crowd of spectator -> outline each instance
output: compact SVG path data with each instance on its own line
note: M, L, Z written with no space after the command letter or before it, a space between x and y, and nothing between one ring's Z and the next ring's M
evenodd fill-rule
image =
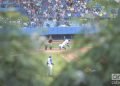
M14 0L0 0L0 8L7 8L14 7L18 7L17 2L16 4Z
M84 0L21 0L21 2L20 2L22 6L26 11L28 16L29 16L30 20L30 25L34 26L38 25L36 26L41 26L45 23L43 22L50 20L48 21L52 21L55 22L55 26L60 26L58 25L64 24L68 26L70 26L70 24L68 20L69 19L72 17L79 17L84 16L85 13L88 13L88 10L86 6L87 2ZM51 25L47 24L45 24L49 27Z
M69 26L71 25L69 21L70 18L75 17L83 17L84 15L89 13L90 11L90 9L86 6L88 1L90 0L9 0L10 2L14 2L16 3L25 10L26 13L30 20L31 21L27 24L25 25L34 26L32 27L37 26L43 26L46 21L51 21L55 23L55 26L59 26L65 24L63 25ZM46 26L50 27L50 24L47 23ZM0 0L1 3L3 1L1 0Z

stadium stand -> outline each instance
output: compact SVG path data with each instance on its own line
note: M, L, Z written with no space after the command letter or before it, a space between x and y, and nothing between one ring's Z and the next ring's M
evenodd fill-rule
M26 10L25 11L25 12L30 19L30 21L28 25L35 26L43 26L45 21L49 20L53 21L57 21L56 22L55 26L60 26L58 25L64 24L68 26L70 26L70 22L68 20L69 18L74 17L81 17L85 15L85 14L89 12L88 7L87 9L86 5L89 0L6 0L8 1L3 1L1 2L4 8L4 4L8 4L5 7L6 9L9 3L13 3L15 4L11 4L16 8L18 8L14 6L17 5L18 5L20 9Z
M7 9L11 7L11 6L15 8L16 8L16 10L20 11L29 17L30 21L27 25L30 26L34 27L35 26L43 26L45 22L49 20L54 23L55 21L55 27L64 24L68 26L72 26L71 25L69 21L70 18L75 17L83 17L87 14L89 13L89 14L91 13L95 15L100 15L98 14L102 11L101 10L97 10L90 8L89 8L86 6L87 4L90 0L1 0L0 3L1 4L0 7L1 11L8 11ZM49 26L49 24L45 24L48 26Z
M70 35L77 34L78 32L82 33L84 32L88 33L92 31L94 32L93 29L89 28L90 29L86 29L84 25L84 27L80 26L73 26L69 20L70 19L74 17L79 18L83 17L87 14L100 15L98 14L102 11L90 8L87 7L87 3L91 0L0 0L0 12L14 11L18 11L25 15L27 15L30 21L26 23L26 28L22 29L24 31L29 34L33 32L42 32L41 35L59 35L63 34L66 35ZM38 27L42 27L38 29L35 28ZM40 29L43 28L45 29ZM63 26L64 24L64 28ZM42 30L44 31L41 31Z

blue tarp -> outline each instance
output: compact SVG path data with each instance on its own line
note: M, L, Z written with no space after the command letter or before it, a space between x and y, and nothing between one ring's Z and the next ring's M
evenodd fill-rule
M48 32L43 33L46 34L79 34L77 33L81 32L82 28L81 30L81 27L56 27L52 28L48 28L47 31Z
M72 34L76 34L89 33L95 33L99 31L93 27L92 28L88 28L84 26L85 27L82 26L80 27L55 27L42 29L40 28L22 28L21 30L26 33L28 34L37 33L41 35L58 35L67 34L65 35Z

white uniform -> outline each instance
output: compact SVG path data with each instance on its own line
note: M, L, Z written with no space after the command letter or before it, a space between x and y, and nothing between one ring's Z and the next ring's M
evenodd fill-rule
M49 57L47 61L48 70L48 74L51 75L52 75L52 71L53 67L52 58Z
M67 49L65 47L66 45L69 46L68 43L69 45L69 40L67 39L61 44L59 44L59 48L61 49L63 48Z

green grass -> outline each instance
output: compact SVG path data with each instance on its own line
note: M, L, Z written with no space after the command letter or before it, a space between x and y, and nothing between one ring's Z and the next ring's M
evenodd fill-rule
M51 84L55 77L58 77L56 76L60 74L60 73L66 65L67 63L65 59L63 58L64 56L64 54L60 52L45 52L40 52L43 51L41 50L38 52L39 51L35 52L34 53L34 57L35 55L37 59L41 61L42 61L43 64L45 69L46 69L46 71L42 71L45 73L43 73L44 75L43 76L45 77L40 77L38 75L38 80L42 80L40 79L42 78L43 82L45 82L46 85L44 86L49 86ZM47 59L49 56L52 56L54 65L53 68L53 77L48 76L47 74L47 63L46 65ZM55 42L55 40L52 44L52 50L57 49L55 48L59 48L58 45L64 41L62 40L63 41ZM44 51L45 48L44 43L41 47L41 49L43 49L43 50ZM41 69L42 68L38 69L41 70ZM69 49L68 47L67 50ZM48 49L49 51L49 48Z
M52 48L59 48L59 44L63 43L61 42L53 42L52 44ZM44 43L41 47L43 50L45 47ZM49 45L48 44L48 46L49 46Z
M54 67L53 65L53 77L49 77L50 76L46 76L46 80L47 80L49 81L45 83L49 86L49 84L53 81L54 77L53 79L54 76L55 78L61 71L64 67L66 63L62 56L62 54L58 53L54 53L52 54L46 54L44 58L45 58L45 62L46 61L49 55L51 55L53 57Z
M66 65L66 62L64 58L63 59L63 54L59 52L60 53L47 53L49 52L45 53L41 53L35 52L34 54L37 56L35 57L39 59L37 60L43 61L41 62L45 65L44 66L46 69L47 70L47 64L46 63L47 59L49 56L50 54L52 56L54 65L53 68L53 77L51 77L47 75L47 71L45 71L44 71L43 75L44 73L44 77L43 77L39 77L37 78L41 80L41 78L42 78L43 81L45 81L46 86L50 86L49 85L54 79L62 70ZM40 69L41 71L41 68Z

